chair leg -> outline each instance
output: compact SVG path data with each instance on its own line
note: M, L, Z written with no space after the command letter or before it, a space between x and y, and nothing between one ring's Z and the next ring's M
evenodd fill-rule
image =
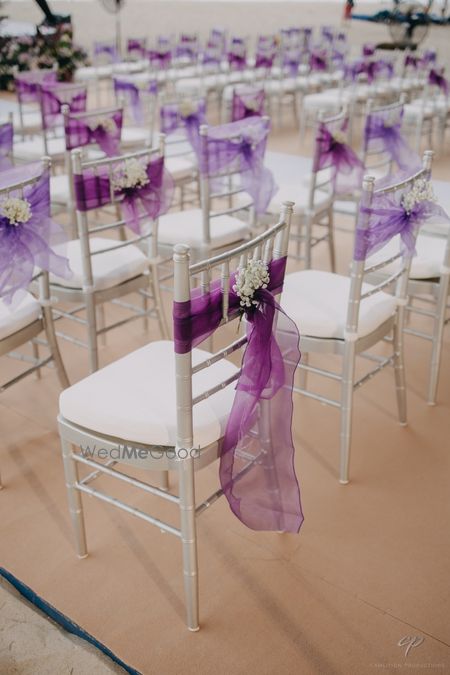
M195 631L199 630L198 571L195 512L194 462L193 457L180 460L178 464L179 484L181 531L184 582L187 618L187 626L190 631Z
M96 307L97 316L98 329L104 329L106 325L105 310L104 302L101 304ZM106 346L107 342L106 332L102 332L100 335L100 342L102 346Z
M88 344L89 358L90 372L92 373L98 370L98 356L97 333L96 305L93 293L88 292L86 295L86 308L88 328Z
M407 412L406 389L404 362L403 329L403 316L401 322L397 316L393 334L394 362L394 369L399 421L401 425L407 425ZM399 310L405 310L402 306Z
M442 274L440 279L438 299L433 330L432 351L428 389L428 394L427 401L429 405L436 405L436 400L442 347L443 335L445 324L445 320L449 287L449 274Z
M31 341L32 347L33 358L38 362L39 360L39 347L38 343L34 340ZM38 368L35 373L38 380L41 379L41 368Z
M353 392L355 361L355 350L353 342L347 342L344 355L342 385L341 396L341 414L340 437L340 475L339 482L346 485L349 481L349 466L351 439L352 421Z
M151 267L151 271L153 292L155 304L161 336L163 339L167 339L169 334L162 298L157 264L153 264Z
M299 386L302 390L307 388L307 371L302 369L300 366L298 369L298 378ZM308 365L309 358L309 354L307 353L302 353L301 360L301 364L306 365Z
M312 251L312 246L311 242L312 236L312 218L308 213L305 218L305 224L304 222L305 232L304 244L305 246L305 269L311 269Z
M67 388L70 384L60 352L54 328L54 324L52 318L52 311L49 306L45 306L43 311L44 315L44 324L45 332L50 351L55 365L59 381L63 389Z
M328 212L328 240L331 270L334 274L336 271L336 258L335 254L334 233L334 219L333 208L330 208Z
M78 481L78 467L72 456L72 445L61 437L62 452L65 476L70 515L74 532L75 538L76 551L79 558L84 558L88 556L86 541L85 528L81 495L75 486Z
M169 472L167 471L160 471L159 474L159 486L161 490L168 491L169 489Z

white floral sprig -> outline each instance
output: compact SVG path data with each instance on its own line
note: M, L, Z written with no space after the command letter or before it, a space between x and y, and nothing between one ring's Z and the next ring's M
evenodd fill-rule
M436 202L436 199L431 182L425 179L418 179L413 184L412 188L402 196L401 203L407 214L410 214L418 203L426 201Z
M112 184L115 189L140 188L148 184L150 181L146 171L146 167L139 161L135 158L124 160L124 165L113 177Z
M236 282L233 286L233 289L239 297L241 307L250 307L258 305L258 301L254 299L254 295L257 290L261 288L266 289L270 280L267 264L260 260L250 260L245 267L239 269L236 276Z
M0 211L9 221L11 225L17 226L27 222L30 220L32 213L30 204L26 199L14 198L10 197L1 201L0 206Z
M195 104L192 100L188 99L186 99L181 102L179 106L179 111L182 118L186 118L192 115L197 112L197 108Z
M89 123L89 127L91 131L95 131L98 129L103 129L105 133L112 135L117 132L117 126L113 118L104 116L106 117L99 117L95 119Z
M346 142L346 136L344 132L339 130L336 130L332 135L335 142L341 144L345 144Z

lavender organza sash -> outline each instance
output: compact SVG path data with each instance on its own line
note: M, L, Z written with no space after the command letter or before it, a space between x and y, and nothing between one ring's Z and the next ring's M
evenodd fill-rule
M255 530L281 531L298 533L303 521L299 487L294 468L294 447L292 437L292 389L295 370L300 360L299 335L295 323L287 316L276 302L273 293L281 291L286 263L286 257L270 263L270 283L268 288L256 291L254 298L260 301L258 307L246 314L248 343L243 357L241 373L237 384L235 397L221 446L220 468L219 472L222 489L233 512L245 525ZM220 282L215 282L207 295L195 288L190 301L173 304L175 353L182 354L188 352L216 330L222 319L222 292ZM236 275L232 275L229 284L229 317L236 316L239 310L239 298L233 289Z
M162 49L160 50L150 50L147 52L149 60L152 66L159 70L167 69L170 67L172 60L172 53L170 49Z
M348 144L337 139L322 122L319 128L316 140L316 151L314 159L313 168L315 172L328 168L332 168L334 191L338 194L348 194L359 188L361 184L364 170L364 165L360 159Z
M228 62L231 70L243 70L247 67L246 56L245 52L241 54L242 53L237 53L231 50L228 54Z
M40 70L20 73L15 78L15 86L18 98L21 103L31 103L40 101L40 91L42 83L54 83L57 79L57 72L52 70L44 70Z
M131 54L135 53L144 58L146 54L146 39L144 38L141 39L137 38L129 38L127 42L127 53Z
M267 139L271 123L263 118L251 117L244 120L210 128L208 134L207 142L204 152L200 153L199 160L200 172L214 178L219 173L231 166L240 173L242 187L252 198L256 214L265 213L270 202L277 190L273 175L270 170L263 166Z
M298 74L298 72L302 57L302 51L298 48L290 48L285 52L283 56L282 63L283 67L287 69L290 75L294 76Z
M5 171L3 170L10 168L12 164L11 158L13 149L13 139L14 135L13 124L10 122L0 125L0 171Z
M364 131L364 141L366 149L370 147L374 148L378 147L380 152L384 151L394 160L400 169L404 170L409 169L413 172L415 168L419 169L421 165L421 160L419 156L408 144L401 132L401 118L396 124L390 124L379 116L373 114L368 116Z
M43 119L43 124L44 128L52 128L61 122L61 111L63 105L67 105L71 113L86 112L87 96L87 87L82 87L71 92L71 90L58 92L59 86L51 87L43 86L41 90Z
M142 218L147 217L155 219L167 212L172 202L174 187L173 179L164 167L163 157L150 161L145 168L148 180L147 184L139 188L111 188L110 179L106 172L96 174L91 170L87 170L82 174L75 174L74 179L75 196L77 209L84 212L101 207L111 203L113 192L114 200L120 203L123 217L129 227L136 233L140 233L140 222Z
M396 235L400 235L404 252L413 256L415 252L415 232L428 220L436 218L450 222L446 212L436 203L429 201L423 201L416 204L410 214L405 210L398 195L381 194L374 196L370 207L361 206L360 215L355 238L354 259L360 261L380 249ZM362 227L360 223L365 221L369 215L369 223L367 227Z
M145 84L145 87L140 87L135 83L125 80L114 78L114 90L117 95L124 94L128 99L133 118L136 124L141 125L144 121L144 115L141 97L141 92L152 94L156 94L158 91L158 85L156 80L154 79Z
M23 187L23 193L19 191L9 193L8 198L17 198L25 200L29 205L30 216L27 221L13 225L6 216L3 209L6 197L0 194L0 295L7 303L11 303L16 292L28 287L35 273L36 267L64 278L70 278L71 274L67 258L54 250L55 246L63 244L67 239L62 227L51 220L50 213L50 190L49 173L46 169L35 184ZM0 189L38 175L42 172L41 162L29 165L18 167L0 173Z
M109 58L112 63L117 63L120 59L118 51L116 46L112 44L107 44L96 42L94 45L94 54L96 57L105 55Z
M242 91L238 92L234 89L233 93L232 106L232 122L255 116L262 116L264 112L265 97L265 93L264 89L256 91Z
M255 68L267 69L271 69L273 67L275 56L275 54L257 53L255 61Z
M168 104L161 106L160 113L160 124L161 132L169 135L183 128L191 145L197 153L199 150L199 129L201 125L206 124L206 102L203 98L202 100L185 102L186 107L183 111L183 103Z
M429 83L438 87L439 87L446 97L449 93L449 86L447 80L442 73L432 68L429 73Z
M326 53L322 52L314 51L310 54L310 67L312 71L322 72L327 71L328 67L328 62L327 58Z
M117 111L112 114L99 114L97 118L93 117L88 118L89 122L85 122L78 118L69 116L64 120L66 149L70 150L92 144L96 143L106 155L112 157L120 154L120 142L123 118L121 111Z

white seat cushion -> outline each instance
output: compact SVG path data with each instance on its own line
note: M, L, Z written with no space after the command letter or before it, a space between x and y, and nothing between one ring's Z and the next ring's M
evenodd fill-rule
M148 128L142 127L138 127L126 126L128 127L123 127L121 135L121 145L126 147L127 146L140 146L142 150L145 145L149 145L150 141L150 132Z
M410 121L415 120L420 117L423 105L421 100L416 100L404 105L404 119L406 122ZM425 118L429 118L433 116L434 112L434 107L432 102L427 102L423 108L423 113Z
M446 245L446 238L442 237L430 236L420 233L416 242L416 256L413 256L410 275L410 279L427 279L439 277L443 261ZM382 250L375 253L367 259L367 265L375 264L396 254L399 250L399 239L395 236ZM393 274L399 268L399 261L394 262L382 269L385 274Z
M112 65L105 65L96 67L92 66L88 66L79 68L75 71L74 77L75 81L81 81L94 80L98 78L104 78L111 77L113 70Z
M284 201L291 201L295 202L294 211L295 215L304 213L308 206L309 194L309 185L304 182L300 181L292 185L283 184L279 189L269 204L267 212L272 215L279 215L282 205ZM331 197L324 192L316 191L315 200L315 207L318 208L326 205Z
M115 286L141 275L148 267L148 259L135 245L131 245L92 256L91 260L93 271L95 290L101 290ZM83 285L82 255L79 240L71 240L61 248L60 253L68 258L72 276L67 279L50 275L50 281L55 284L69 288L81 289ZM90 244L91 252L102 250L114 244L114 240L100 237L90 237Z
M18 305L14 304L7 304L0 298L0 340L12 335L40 318L41 314L41 307L38 301L30 294L27 292Z
M346 322L350 288L350 278L336 274L312 270L307 270L288 274L285 278L281 304L284 310L297 324L301 335L310 337L343 339ZM369 334L395 313L396 307L396 301L394 297L381 291L361 301L358 329L358 336L362 337ZM363 292L371 289L372 285L364 283Z
M303 97L302 102L302 106L305 108L319 109L323 107L338 107L344 100L344 91L337 88L333 89L329 89L325 91L313 94L309 94Z
M59 174L50 176L50 193L52 202L62 203L67 205L70 198L69 179L66 174Z
M172 156L165 156L165 167L175 181L182 180L195 176L197 172L197 167L194 159L187 156L178 156L180 157Z
M34 137L36 138L15 143L13 149L14 157L18 159L31 160L39 159L47 154L51 157L63 157L65 153L65 141L63 137L49 138L47 143L48 149L46 153L43 138L41 137Z
M99 433L138 443L151 445L174 446L176 441L175 355L173 343L169 341L155 341L89 376L63 392L60 397L60 412L65 419ZM194 447L204 447L220 439L223 435L234 398L235 383L233 383L194 407ZM237 368L227 360L222 360L193 376L193 393L194 397L236 373ZM193 365L211 356L208 352L195 348L192 353Z
M203 244L203 236L202 213L201 209L191 209L179 212L171 213L161 217L159 221L159 239L161 244L174 245L178 243L187 245L196 249L200 248ZM210 219L210 228L211 244L214 249L233 244L246 238L249 232L249 226L240 219L227 215L221 215Z

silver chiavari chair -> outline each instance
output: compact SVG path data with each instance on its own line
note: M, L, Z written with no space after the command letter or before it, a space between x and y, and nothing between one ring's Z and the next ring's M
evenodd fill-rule
M83 160L81 149L72 151L72 157L78 237L68 242L67 253L73 273L72 278L62 283L59 279L50 278L52 296L60 303L74 303L75 307L66 311L61 308L55 309L55 315L59 318L67 318L85 326L87 330L87 343L58 331L59 336L88 349L90 370L95 371L98 367L98 338L107 332L142 317L146 328L148 317L157 318L162 337L166 337L167 329L159 283L158 220L150 220L147 216L140 220L141 234L136 234L127 229L125 236L126 222L120 208L119 198L113 189L114 175L124 167L124 163L131 160L148 163L164 156L164 139L162 135L159 148L148 149L112 158L108 157L95 160ZM129 316L105 326L104 305L110 302L130 312ZM127 295L138 292L143 307L121 299ZM84 194L89 188L93 192L86 202ZM77 315L85 309L86 319ZM153 306L147 307L149 299Z
M214 152L214 144L210 142L209 129L207 125L200 126L199 155L204 158L205 165L200 172L200 208L193 208L167 214L160 219L160 246L165 248L174 246L177 242L187 243L190 247L193 259L200 259L214 252L225 250L250 237L255 218L252 198L245 191L240 182L240 169L234 160L220 170L210 170L208 160L209 152ZM238 143L242 138L242 126L238 123L228 125L227 139ZM257 118L263 125L269 125L269 118Z
M115 100L117 106L124 106L125 115L121 143L124 150L140 149L152 146L158 100L158 86L156 80L149 73L145 72L121 76L114 76L113 81Z
M400 424L406 424L406 396L403 351L403 332L407 298L408 277L411 265L412 254L402 250L401 244L397 239L394 251L388 242L379 252L376 262L371 263L369 258L362 260L354 256L350 277L312 270L298 272L286 275L282 301L283 309L296 321L301 330L302 371L302 383L295 391L310 398L337 408L340 412L340 481L343 485L349 482L349 469L353 407L353 392L388 365L394 365L396 389ZM411 187L417 179L430 177L433 152L425 152L423 162L423 169L404 181L379 190L374 189L374 177L364 178L361 204L365 208L370 206L377 195L394 195ZM306 372L326 377L340 383L340 400L331 399L306 388ZM337 354L342 360L342 369L340 373L308 364L308 356L313 353ZM359 379L355 378L355 363L357 355L377 364L375 368ZM368 351L382 340L392 344L393 353L386 357L381 357ZM388 276L376 282L373 275L390 266L395 261L398 265ZM370 228L370 216L361 211L358 227L364 229ZM387 292L394 283L396 288L393 294ZM417 231L411 235L417 238Z
M12 303L7 301L0 296L0 357L10 356L30 365L26 369L6 382L0 382L0 393L4 392L30 374L36 373L39 378L41 369L53 361L60 384L63 389L69 386L68 379L59 350L54 328L48 276L47 272L36 269L32 281L33 285L38 291L38 298L27 291L23 291L23 297L16 302L14 298ZM41 179L42 173L38 173L34 176L22 181L15 181L8 185L0 187L0 211L4 200L11 197L23 199L25 188L31 188ZM33 351L31 356L15 351L31 341ZM43 158L43 171L48 171L50 167L50 158ZM39 356L39 348L42 344L48 349L48 356ZM45 340L40 339L41 333L45 334ZM0 479L0 490L2 485Z
M153 342L99 371L66 390L60 399L59 424L70 512L78 557L88 556L81 494L86 494L117 507L179 538L181 542L188 629L195 632L199 627L197 542L196 518L223 494L222 489L215 491L210 497L199 503L195 494L195 473L218 459L221 445L234 397L234 385L241 371L225 357L246 347L247 337L234 335L226 347L213 354L198 348L174 354L174 343L167 341ZM263 234L231 251L190 265L189 247L182 245L175 246L173 255L175 271L174 301L185 304L191 297L191 288L200 284L201 293L208 294L215 279L223 290L220 303L221 326L236 320L241 312L229 309L230 274L234 271L232 265L242 267L251 259L263 259L266 263L286 256L292 207L292 202L284 205L280 221ZM102 473L176 505L179 510L180 526L174 526L107 494L90 483ZM118 463L158 473L162 488L131 476L114 466ZM169 490L168 471L178 476L178 495ZM78 471L85 466L91 471L83 478ZM123 448L118 462L112 451Z

